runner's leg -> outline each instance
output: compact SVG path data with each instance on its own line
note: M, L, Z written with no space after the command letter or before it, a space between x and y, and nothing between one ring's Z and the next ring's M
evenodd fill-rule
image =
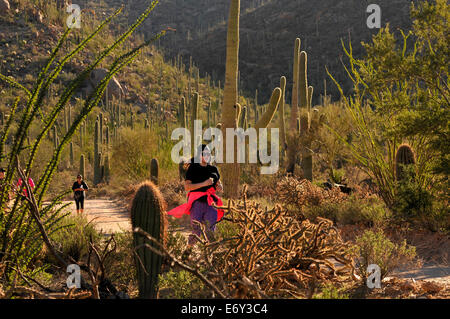
M194 235L200 236L201 232L200 224L199 226L195 221L202 222L204 221L205 209L205 203L199 202L200 201L195 201L192 205L190 215L191 222L190 222L192 230L192 235L189 236L188 243L189 246L193 246L196 243L197 239Z
M207 233L209 242L210 241L214 241L214 237L213 234L215 230L216 226L217 218L217 211L214 207L207 205L205 216L205 220L208 222Z
M81 213L85 212L84 211L84 197L83 197L81 198L80 199L80 209L81 207L80 212Z
M76 207L77 215L79 212L79 211L80 207L79 209L80 204L78 199L75 199Z

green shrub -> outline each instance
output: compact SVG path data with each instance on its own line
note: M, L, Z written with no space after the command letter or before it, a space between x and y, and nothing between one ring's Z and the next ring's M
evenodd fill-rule
M381 270L381 278L384 278L396 268L404 264L410 263L416 255L416 250L414 246L408 246L405 239L401 244L396 244L390 241L385 235L382 230L374 231L370 230L366 230L363 234L356 239L356 245L353 249L357 260L357 268L359 273L364 280L366 280L368 276L367 269L369 265L374 264L378 265Z
M134 257L134 250L132 232L128 231L126 232L114 234L114 238L117 245L115 250L106 259L104 265L107 276L119 289L129 291L135 287L137 290L137 284Z
M306 206L303 211L305 216L309 219L314 220L318 217L323 217L332 220L336 223L345 224L363 224L370 227L374 226L381 227L389 220L391 213L382 201L376 197L363 198L363 199L356 197L358 196L350 195L348 199L340 203L330 202L326 201L316 206Z
M341 291L337 288L331 284L326 284L322 289L320 293L316 294L311 298L315 299L349 299L349 296Z
M73 258L75 261L79 261L84 255L88 254L89 248L89 241L91 237L94 243L100 243L101 235L94 227L93 223L89 222L84 215L69 215L62 219L60 222L62 229L51 236L52 240L55 242L58 249L62 252L64 256Z
M159 284L160 298L165 299L182 299L193 298L199 294L204 288L204 284L196 277L187 271L183 270L176 272L170 269L170 271L160 275L159 278ZM165 291L164 294L160 292Z
M170 253L177 257L180 257L186 248L187 244L187 240L186 239L183 235L178 232L172 233L174 232L168 232L167 237L167 248Z
M234 223L227 221L223 221L219 223L218 223L216 227L216 237L217 239L222 238L230 238L234 236L238 236L239 230Z
M430 215L433 209L433 197L431 193L413 180L409 179L404 181L399 182L397 187L394 206L395 216L398 218L405 220L410 220L423 217L424 216Z

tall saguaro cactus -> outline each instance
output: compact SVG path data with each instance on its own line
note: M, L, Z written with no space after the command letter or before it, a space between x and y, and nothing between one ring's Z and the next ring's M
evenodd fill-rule
M227 36L226 61L225 86L224 91L222 115L222 128L225 141L227 136L226 129L229 128L236 128L235 107L237 102L238 70L239 36L240 1L241 0L231 0L231 3L229 11L229 16ZM224 193L226 197L234 198L238 196L238 192L240 173L239 165L236 159L231 163L227 163L223 164L223 175ZM236 144L234 150L226 150L226 143L224 143L224 154L230 151L236 153Z
M163 245L166 245L167 217L165 210L166 205L163 198L158 189L153 183L147 181L140 185L134 197L131 208L131 220L133 229L140 228L151 236ZM157 298L158 292L158 277L161 271L163 257L144 246L149 245L158 249L157 245L146 238L142 235L135 232L133 234L133 244L136 249L135 260L140 298L152 299Z
M86 178L85 173L85 158L83 154L80 157L80 161L79 174L82 175L83 178Z
M100 183L101 181L102 176L101 175L100 158L99 154L100 154L99 142L100 134L100 125L98 119L95 123L94 136L94 177L93 184L96 185Z
M287 172L293 174L298 154L298 135L296 134L297 130L298 112L298 103L299 81L300 50L300 46L301 42L298 37L295 42L294 51L293 78L292 98L291 107L291 111L289 123L290 130L288 136L286 137L287 141Z
M191 142L191 151L193 155L194 153L196 148L195 147L196 138L195 133L195 122L199 117L199 104L200 104L198 92L195 92L192 97L191 108L191 120L190 124Z
M286 77L282 76L280 80L281 98L280 102L279 115L279 124L281 143L281 148L282 153L284 153L286 146L286 135L285 124L286 126L285 119L285 97L286 81Z
M178 112L179 123L181 127L186 128L186 102L184 97L182 97L179 107L179 114Z

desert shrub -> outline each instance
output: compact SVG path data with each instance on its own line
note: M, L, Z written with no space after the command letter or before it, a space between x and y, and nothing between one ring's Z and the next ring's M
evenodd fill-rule
M216 233L218 238L230 238L235 236L238 234L239 230L234 223L227 221L222 221L216 225Z
M111 159L111 171L115 176L119 176L128 181L141 181L148 178L150 170L150 163L151 159L155 153L157 143L154 136L149 130L141 129L132 130L131 128L126 127L119 130L120 139L114 144Z
M170 270L170 271L160 275L159 278L159 282L160 298L165 299L178 299L195 298L204 288L204 284L196 277L190 273L184 270L176 271ZM164 289L166 293L160 293Z
M61 230L50 237L55 243L56 247L62 252L64 256L73 258L76 261L78 261L89 252L89 241L91 238L94 243L98 243L101 239L101 235L95 228L93 223L89 222L84 215L68 215L60 221Z
M332 220L336 223L345 224L363 224L370 227L375 226L382 227L389 220L391 213L385 205L384 202L375 196L362 199L355 195L350 195L348 199L339 203L329 202L323 202L322 204L314 206L306 206L303 211L305 217L315 221L317 217L327 218Z
M368 276L367 267L372 264L375 264L379 266L381 270L381 278L385 277L399 266L410 263L416 257L416 250L414 246L407 245L406 240L399 244L394 243L387 238L382 230L372 231L374 230L366 230L361 236L356 237L356 246L352 249L356 257L356 263L358 271L362 278L366 280Z
M325 285L324 285L320 293L317 294L312 297L314 299L349 299L349 296L338 289L338 288L331 284L327 284Z
M114 233L114 237L116 244L116 249L112 251L109 257L104 260L105 272L107 276L119 289L129 291L137 286L136 281L136 276L134 258L134 250L132 232Z
M168 232L167 237L167 248L170 253L175 256L181 256L185 249L187 245L187 241L185 237L181 234L177 232L176 233Z
M394 205L395 217L406 220L413 219L423 216L430 215L432 211L433 201L433 197L431 193L426 189L422 186L410 179L403 181L399 182L396 191L395 201Z
M356 191L353 195L342 194L337 187L328 190L324 189L306 180L300 180L290 177L285 177L277 184L279 201L294 215L307 218L316 221L318 217L326 218L331 220L335 223L348 224L364 224L368 226L381 226L390 218L390 212L382 200L376 196L361 190Z
M347 195L341 193L337 187L330 190L326 190L314 184L307 180L301 180L291 177L284 177L276 186L278 194L278 200L284 204L288 208L294 209L302 212L304 207L309 206L317 206L326 202L329 203L340 203L347 199Z

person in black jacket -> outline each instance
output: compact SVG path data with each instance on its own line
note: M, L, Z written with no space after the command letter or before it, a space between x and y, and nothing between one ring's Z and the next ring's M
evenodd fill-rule
M86 183L82 180L82 176L78 174L77 179L77 181L73 183L72 189L74 193L74 199L76 204L77 212L78 213L83 213L84 209L84 192L88 190L89 189Z

